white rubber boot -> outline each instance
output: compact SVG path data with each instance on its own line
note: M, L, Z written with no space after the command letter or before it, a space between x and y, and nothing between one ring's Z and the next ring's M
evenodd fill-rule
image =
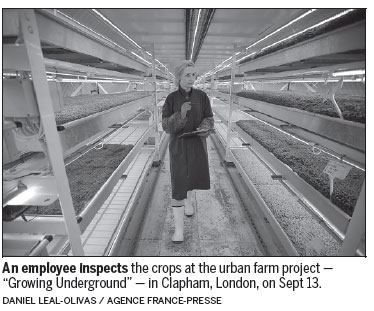
M179 206L181 207L172 207L173 210L174 220L175 229L174 234L172 238L172 242L175 243L180 243L184 241L184 206Z
M194 209L192 203L192 191L188 191L187 194L187 199L184 200L185 206L185 215L189 217L193 216L194 212Z

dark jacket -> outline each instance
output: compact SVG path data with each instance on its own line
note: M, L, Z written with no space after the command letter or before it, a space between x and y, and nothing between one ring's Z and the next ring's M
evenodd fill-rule
M163 106L162 117L162 125L164 130L170 134L169 150L170 156L170 164L172 191L172 198L178 200L186 199L187 191L195 189L205 190L210 189L210 181L208 161L208 155L206 145L206 138L198 136L183 138L178 138L181 134L193 131L198 128L204 128L213 129L214 123L213 115L209 99L206 93L200 90L192 88L191 92L187 93L180 87L178 90L168 95ZM187 112L187 117L183 120L181 117L181 105L186 102L191 102L191 110Z

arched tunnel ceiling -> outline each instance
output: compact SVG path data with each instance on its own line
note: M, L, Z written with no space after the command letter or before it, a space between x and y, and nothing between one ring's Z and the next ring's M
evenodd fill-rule
M285 24L297 15L302 10L296 9L217 9L215 13L197 59L196 64L203 73L208 71L224 60L233 55L234 51L234 44L242 46L247 46L274 30Z
M215 9L207 32L196 60L197 74L202 74L208 71L233 54L233 44L249 44L269 32L284 24L302 12L302 9ZM196 16L199 9L100 9L99 11L138 43L153 43L155 48L155 56L172 71L176 64L182 60L186 59L186 54L190 55L186 42L186 14L193 12L195 16L189 25L190 33L193 33L196 25Z
M147 44L154 44L155 53L155 57L164 64L172 71L176 64L181 60L185 59L185 51L186 47L185 38L185 9L101 9L100 12L104 15L140 45Z

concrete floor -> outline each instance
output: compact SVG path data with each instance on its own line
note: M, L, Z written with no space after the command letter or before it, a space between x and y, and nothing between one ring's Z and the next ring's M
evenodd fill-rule
M207 139L208 147L211 183L211 189L204 191L195 191L192 198L192 203L195 209L195 214L191 217L185 217L185 224L184 229L185 241L180 244L174 244L171 240L174 231L173 218L171 207L171 190L169 166L169 155L167 150L155 187L133 256L263 256L264 253L248 221L247 216L243 211L234 190L226 173L220 162L221 160L211 140Z

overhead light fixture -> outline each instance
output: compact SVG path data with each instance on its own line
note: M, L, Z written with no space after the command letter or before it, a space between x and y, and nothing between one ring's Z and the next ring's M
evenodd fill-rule
M275 45L283 42L294 37L304 33L312 29L320 26L334 20L351 12L355 10L353 9L349 9L345 11L344 11L333 16L318 23L303 30L289 36L283 39L269 45L261 49L261 51L262 51L271 47Z
M263 38L250 45L246 48L246 51L251 48L275 34L305 17L317 10L318 9L312 9L308 11L295 19L291 21L285 25L276 30ZM257 51L247 55L236 61L239 62L257 53ZM264 49L267 48L266 46Z
M247 55L246 55L235 62L239 62L257 53L258 52L253 52L251 53Z
M145 52L145 53L152 57L153 55L148 51L144 49L139 45L131 38L114 24L108 19L103 15L95 9L92 9L93 11L94 12L109 24L114 28L122 35L136 46L138 49L146 51ZM146 60L135 53L134 52L130 52L141 59L147 63L151 65L151 63L147 61ZM156 59L154 60L156 61L166 68L166 66Z
M121 49L125 52L127 52L127 50L118 44L106 37L99 33L95 31L91 28L83 24L69 16L62 12L58 10L57 11L57 12L66 18L69 19L75 23L95 34L100 37L114 45Z
M197 22L196 23L194 35L193 42L191 50L190 60L192 60L193 50L194 52L194 46L196 38L197 31L200 18L201 10L202 9L199 9L198 14Z
M365 72L367 72L363 69L359 70L352 70L342 71L334 72L332 75L335 77L342 76L346 76L361 75L365 75Z
M265 40L283 29L293 24L299 20L303 18L317 10L318 9L312 9L298 17L294 19L285 25L269 34L263 38L250 45L246 47L246 51L247 50L259 43ZM235 62L239 62L255 54L255 52L245 56ZM217 68L222 65L226 62L230 60L232 57L231 55L230 57L221 62L220 64L215 67L216 68ZM239 55L240 53L241 52L237 52L236 55Z
M63 78L58 80L60 82L65 82L68 80L71 82L75 81L80 82L90 82L95 81L93 82L102 81L109 82L107 81L114 82L112 81L121 82L129 82L126 80L124 80L120 78L101 76L91 76L91 79L87 79L88 77L87 75L83 74L70 73L45 71L47 74L50 82L52 80L57 80L56 76L72 76L77 78ZM84 81L81 80L84 79Z
M311 9L300 16L291 21L285 25L276 30L263 38L248 46L246 49L247 50L261 42L265 40L276 33L291 25L297 21L316 11L316 9ZM240 62L240 61L253 55L255 53L250 53L252 54L247 55L240 59L235 62ZM232 56L222 62L217 66L214 68L216 68L224 64L224 63L232 58ZM239 55L240 53L241 52L237 52L236 55Z
M55 75L64 76L76 76L77 78L82 77L80 78L85 78L86 80L87 76L86 74L67 73L58 72L54 72L46 71L46 73L52 75L57 76Z
M347 14L355 10L353 9L348 9L331 17L320 22L303 30L289 36L283 39L273 43L265 47L260 50L261 51L265 50L273 46L283 42L294 37L304 33L312 29L320 26L338 18ZM256 44L265 39L269 37L275 33L283 29L293 23L297 20L299 20L304 17L315 11L317 9L314 9L307 12L298 18L292 21L286 25L282 27L276 31L272 33L248 47L246 48L248 49L252 47ZM257 53L257 51L240 58L242 59L237 60L237 62L239 62Z
M19 75L17 73L13 72L3 72L3 78L8 77L18 77Z
M136 54L136 53L132 51L131 54L132 54L140 59L150 65L151 65L153 64L149 62L140 56Z
M285 25L276 30L268 35L252 44L245 49L247 50L261 42L265 40L271 36L277 33L287 27L293 24L297 21L303 18L317 10L318 9L312 9L308 11L295 19L291 21Z
M139 45L125 33L114 24L108 19L103 15L95 9L92 9L92 11L100 17L110 25L114 28L122 35L128 40L135 45L138 49L142 49L143 48Z
M131 82L127 80L113 79L87 79L83 80L78 78L79 79L74 79L62 78L64 79L59 79L58 82L71 82L90 83L104 82L119 83L124 83ZM49 78L51 79L47 79L47 81L58 81L54 78Z
M152 57L152 54L148 51L143 48L138 44L131 38L114 24L102 14L98 11L96 9L92 9L92 11L106 22L112 27L117 30L120 34L128 40L140 50L144 51L147 54ZM126 52L128 50L124 48L120 45L106 37L83 24L69 16L58 10L56 10L56 12L73 21L88 30L114 45ZM131 53L133 54L144 61L148 64L152 64L146 60L138 55L132 52ZM156 59L155 60L157 61L166 68L166 66L164 65Z

